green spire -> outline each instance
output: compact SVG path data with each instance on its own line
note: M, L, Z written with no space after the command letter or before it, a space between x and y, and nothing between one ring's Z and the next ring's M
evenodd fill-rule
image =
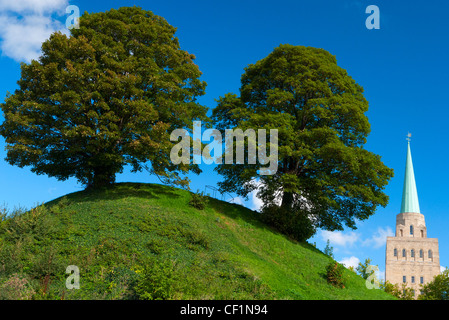
M401 213L411 212L414 213L420 213L417 190L416 185L414 174L413 166L410 147L410 140L408 137L408 145L406 163L404 182L402 200L401 209Z

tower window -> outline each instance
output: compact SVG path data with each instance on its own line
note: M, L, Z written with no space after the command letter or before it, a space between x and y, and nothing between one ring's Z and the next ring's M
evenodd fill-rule
M423 258L423 251L421 248L419 252L419 257L422 258Z
M410 225L410 235L413 235L414 234L413 225Z
M431 259L432 259L432 251L430 250L428 250L428 258Z
M406 257L406 251L404 248L402 251L402 257Z
M415 253L414 249L411 249L411 257L415 257Z
M397 257L398 253L397 255L397 250L398 249L394 248L394 256Z

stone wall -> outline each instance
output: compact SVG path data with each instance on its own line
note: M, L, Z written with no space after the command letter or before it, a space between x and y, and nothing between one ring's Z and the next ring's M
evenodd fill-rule
M432 238L408 237L387 237L386 252L386 268L385 279L394 284L396 283L400 285L404 282L404 275L408 287L410 287L415 290L416 297L419 293L421 282L424 284L433 280L434 276L438 275L440 271L438 239ZM405 249L405 257L402 255ZM419 251L422 250L422 258ZM429 249L431 253L429 257Z

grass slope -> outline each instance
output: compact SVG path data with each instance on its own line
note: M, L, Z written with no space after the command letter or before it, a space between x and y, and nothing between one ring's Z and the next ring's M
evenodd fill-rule
M257 213L238 205L210 199L204 210L198 210L188 205L191 195L184 190L153 184L120 183L110 189L101 191L82 191L66 195L31 211L0 220L0 287L4 298L21 297L37 299L145 299L159 298L182 299L389 299L393 297L380 290L367 290L364 279L345 269L346 287L340 290L328 284L325 278L325 268L331 259L309 244L295 242L276 232L256 219ZM67 265L77 265L80 271L80 289L66 290L66 280L69 275L65 273Z

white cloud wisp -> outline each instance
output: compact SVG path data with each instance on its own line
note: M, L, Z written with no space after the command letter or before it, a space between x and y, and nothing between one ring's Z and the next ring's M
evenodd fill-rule
M0 48L2 56L6 56L18 62L29 62L33 59L37 59L41 53L41 45L54 31L60 31L67 33L68 31L62 22L54 18L55 14L61 16L65 14L65 9L68 4L68 0L0 0Z

